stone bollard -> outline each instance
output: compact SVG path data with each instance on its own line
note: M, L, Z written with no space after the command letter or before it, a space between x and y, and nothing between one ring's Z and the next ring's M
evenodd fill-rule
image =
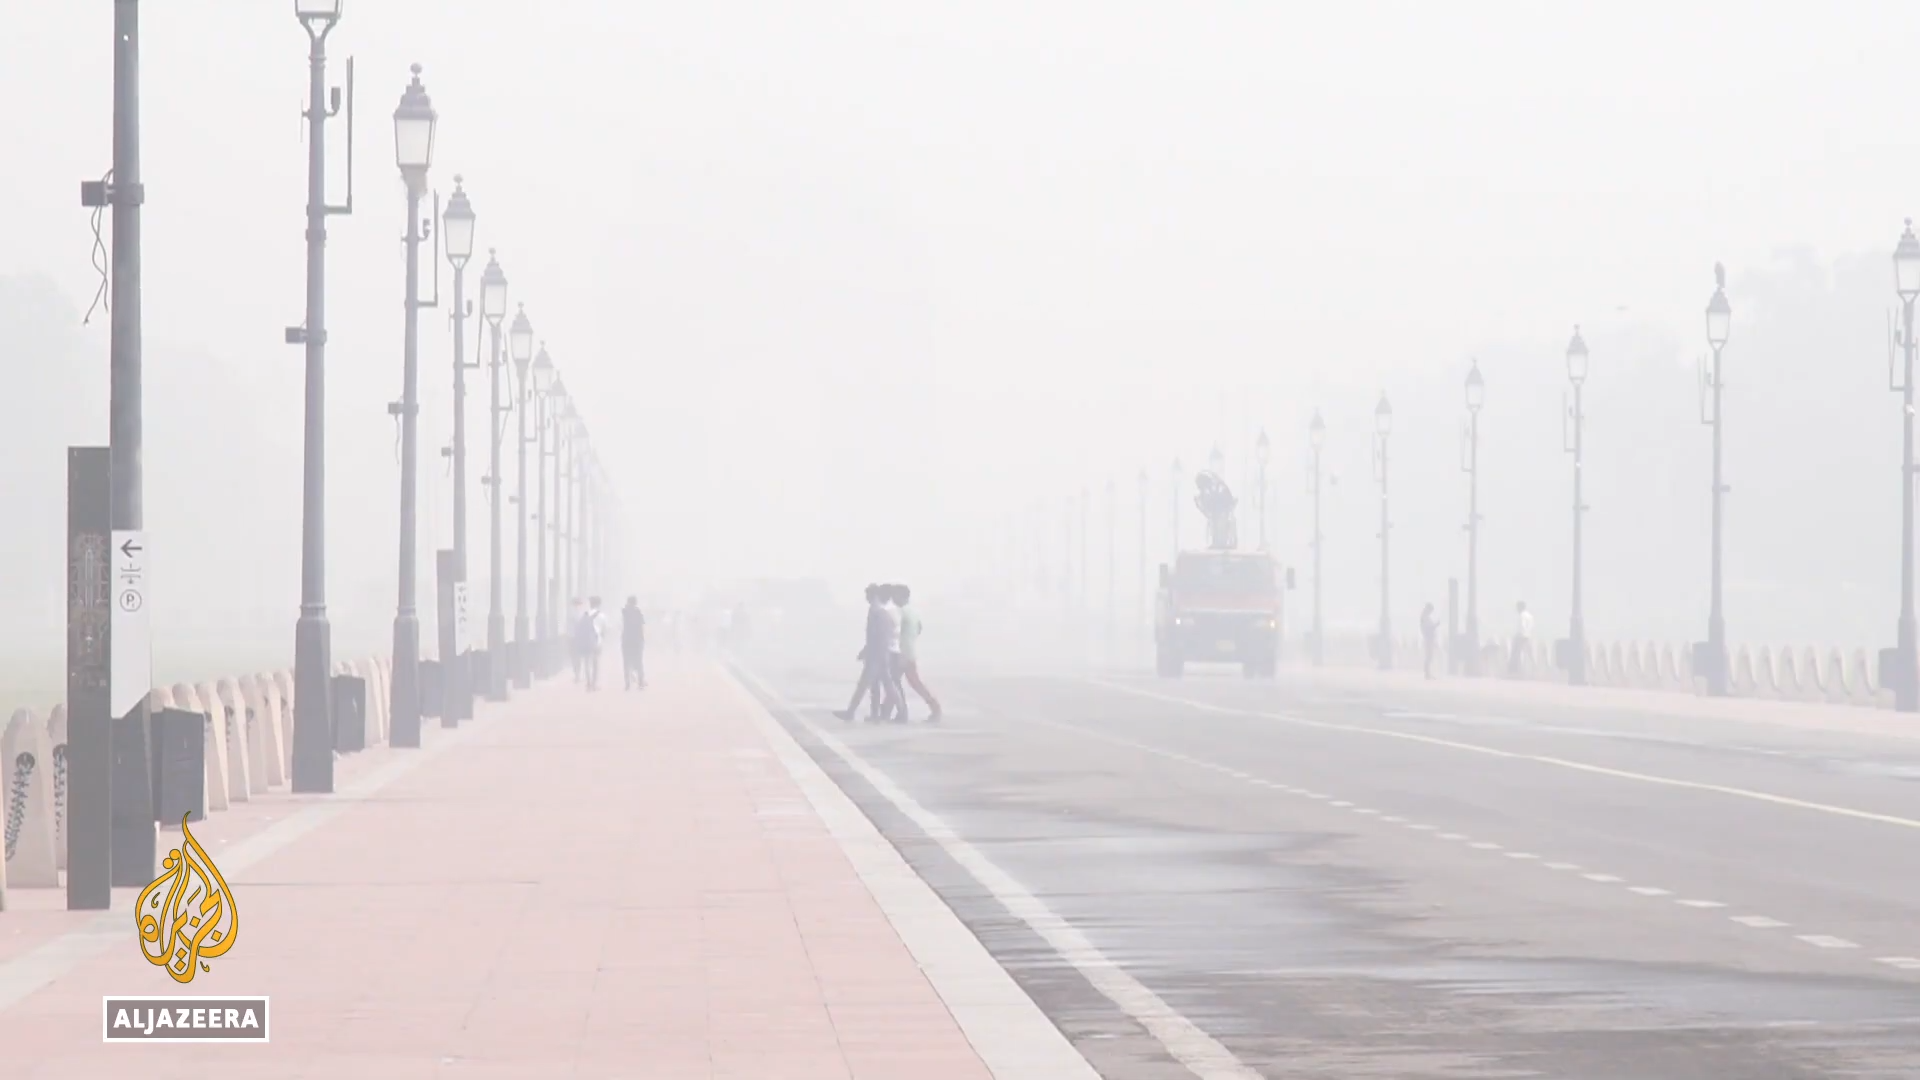
M172 689L176 708L202 714L205 719L204 747L206 807L208 812L223 811L229 808L224 723L215 721L215 709L203 702L195 689L187 684L178 684Z
M291 670L284 669L273 672L271 676L277 695L282 726L281 764L285 774L290 777L292 772L293 732L295 721L295 684Z
M65 822L67 795L67 713L65 705L56 705L50 710L47 726L52 765L53 807L56 867L63 872L67 865Z
M287 784L287 777L282 765L283 756L280 751L282 732L280 719L269 681L265 676L249 675L240 680L241 694L252 714L249 745L250 767L267 788L276 788Z
M257 766L255 748L258 724L241 688L239 679L228 677L218 681L215 691L222 707L227 710L230 723L229 732L230 778L237 778L236 783L242 781L250 802L252 796L267 791L265 779ZM242 763L237 769L232 762L236 760ZM230 783L230 797L234 785Z
M5 859L8 869L7 878L15 887L52 888L60 885L55 839L53 799L53 758L46 728L31 709L16 709L0 742L0 761L4 762L5 790Z
M231 706L228 701L230 680L221 680L220 684L202 683L198 687L203 705L212 711L215 725L222 733L222 742L225 761L226 792L229 803L250 801L249 765L246 753L244 712Z

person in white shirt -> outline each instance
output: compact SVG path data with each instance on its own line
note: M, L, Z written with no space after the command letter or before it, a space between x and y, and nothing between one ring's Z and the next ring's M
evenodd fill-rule
M901 627L900 642L900 656L904 680L930 708L929 722L937 723L941 720L942 710L939 702L921 679L918 668L918 641L922 632L922 624L917 611L911 605L911 589L904 584L894 585L893 600L899 611ZM904 689L901 694L902 708L906 709Z
M601 606L601 599L596 596L590 599L588 609L581 615L576 634L579 664L582 668L587 691L598 690L599 669L602 648L608 629L608 620Z
M884 636L885 661L881 686L885 696L880 716L894 723L906 723L908 719L908 708L902 679L904 666L901 652L903 612L899 606L898 585L886 584L881 586L882 608L885 617Z
M1530 653L1530 647L1533 635L1533 617L1525 602L1521 601L1517 605L1517 625L1511 648L1509 672L1516 676L1522 674L1522 659Z

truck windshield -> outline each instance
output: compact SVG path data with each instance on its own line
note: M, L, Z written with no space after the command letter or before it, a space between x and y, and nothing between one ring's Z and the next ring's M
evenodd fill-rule
M1249 593L1272 591L1275 587L1274 564L1266 558L1239 556L1181 555L1174 575L1176 586L1182 589L1201 591L1227 591Z

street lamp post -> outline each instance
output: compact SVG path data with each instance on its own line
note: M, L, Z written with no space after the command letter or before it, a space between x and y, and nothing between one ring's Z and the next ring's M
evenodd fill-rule
M548 674L548 652L551 646L552 625L551 596L548 577L548 554L549 510L547 460L555 451L550 445L549 433L553 430L554 367L543 343L533 364L533 393L536 407L535 420L536 433L537 493L536 511L533 520L537 527L536 597L535 646L526 662L531 673L536 668L543 677Z
M536 405L535 384L529 380L532 357L533 328L520 304L508 333L509 349L517 377L516 408L517 436L516 440L517 474L515 503L517 536L516 553L513 677L516 688L525 689L531 686L530 636L527 579L527 530L529 509L527 505L527 478L528 414Z
M1114 478L1109 476L1106 487L1107 515L1107 545L1106 562L1107 580L1105 612L1106 619L1107 649L1110 655L1115 644L1117 624L1117 485Z
M1392 424L1392 411L1384 390L1375 411L1374 468L1380 491L1381 605L1379 619L1377 661L1381 670L1391 670L1393 665L1393 645L1391 629L1389 542L1390 538L1388 441Z
M476 218L460 176L455 176L455 189L441 217L441 239L445 254L454 272L453 321L453 438L451 450L453 477L453 581L449 583L456 596L455 618L439 628L445 695L441 723L447 728L471 717L472 685L468 642L463 639L468 584L466 478L466 371L475 365L465 360L464 325L468 310L464 287L464 273L474 248Z
M1891 668L1883 659L1883 684L1891 674L1895 687L1895 709L1904 712L1920 711L1920 656L1916 656L1916 625L1914 591L1914 485L1915 479L1914 430L1915 300L1920 297L1920 240L1916 238L1909 218L1894 254L1896 289L1903 307L1901 345L1903 356L1903 375L1891 388L1903 395L1902 513L1901 556L1901 596L1896 651Z
M1315 666L1321 666L1324 658L1321 584L1322 580L1322 554L1323 542L1321 525L1322 455L1326 431L1321 411L1316 407L1309 428L1310 446L1312 453L1313 534L1312 541L1313 569L1312 626L1312 659Z
M335 207L327 204L325 185L325 122L339 111L337 95L331 101L326 84L326 41L341 16L341 0L295 0L296 15L309 35L308 172L306 219L306 305L304 325L287 329L287 343L305 346L301 606L296 625L293 754L290 782L294 793L329 793L333 790L332 675L330 628L326 605L325 520L325 253L327 216L351 212L351 187L347 206Z
M1258 524L1258 534L1259 548L1264 554L1268 549L1268 490L1267 467L1270 456L1270 442L1263 426L1259 431L1255 449L1256 461L1257 504L1259 517Z
M482 315L489 329L489 352L488 373L490 397L489 468L486 483L489 499L489 605L487 627L487 700L504 702L508 696L508 665L503 588L502 507L504 489L501 478L501 453L505 427L505 414L512 411L511 396L503 406L502 382L506 377L503 360L502 328L506 313L508 282L493 250L489 251L489 262L482 274Z
M419 628L416 581L418 365L418 317L421 309L437 306L437 288L434 302L420 300L419 247L423 239L420 206L433 154L437 116L420 78L421 67L412 65L412 80L394 114L396 159L406 185L407 206L405 332L402 400L388 407L401 425L401 472L398 600L393 634L390 744L399 748L420 746Z
M1586 680L1587 655L1583 611L1583 522L1586 509L1583 499L1583 385L1588 372L1589 351L1577 325L1566 351L1566 368L1572 391L1572 405L1563 416L1571 429L1569 438L1564 441L1564 449L1573 456L1573 547L1572 600L1567 662L1568 679L1571 685L1584 685Z
M1138 623L1143 628L1150 627L1148 508L1150 481L1148 470L1143 467L1138 474L1138 485L1140 502L1138 552Z
M549 575L542 584L548 595L549 628L545 662L549 674L556 673L564 652L564 638L569 628L566 622L569 613L561 586L565 555L563 525L566 514L564 471L569 404L563 378L556 372L552 382L548 405L551 436L549 451L552 461L552 497L543 519L543 530L552 553L549 563Z
M1474 676L1480 673L1480 645L1477 614L1477 544L1480 519L1477 507L1477 488L1478 416L1484 400L1484 382L1475 359L1472 363L1464 387L1468 421L1466 454L1462 467L1469 479L1469 507L1466 528L1468 540L1467 605L1464 636L1464 668L1467 675Z
M1722 474L1722 392L1721 357L1730 332L1731 308L1724 291L1725 277L1724 265L1715 263L1716 289L1706 309L1707 336L1712 354L1711 371L1703 374L1703 421L1712 427L1711 577L1708 640L1707 692L1711 696L1726 696L1729 671L1723 604L1723 497L1727 490Z

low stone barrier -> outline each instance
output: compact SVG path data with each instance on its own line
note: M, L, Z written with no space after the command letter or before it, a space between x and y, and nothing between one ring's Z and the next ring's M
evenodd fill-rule
M205 810L212 814L286 787L290 780L294 690L293 671L285 669L213 680L154 687L150 701L152 709L171 707L206 715ZM5 910L7 888L58 888L65 865L66 756L68 723L65 705L55 705L43 716L28 708L15 709L0 736L0 775L4 775L4 860L0 862L0 910ZM389 730L390 659L380 656L337 662L335 671L367 680L367 745L385 745Z
M1862 647L1845 652L1838 647L1740 645L1729 649L1729 691L1735 697L1880 707L1891 707L1891 693L1879 685L1875 657ZM1699 693L1704 687L1704 676L1695 675L1690 643L1589 641L1586 647L1588 684L1597 686ZM1516 651L1511 643L1483 642L1480 672L1486 677L1559 682L1566 678L1566 670L1556 663L1553 642L1536 640ZM1323 656L1329 666L1376 667L1377 661L1372 638L1329 638ZM1420 671L1423 659L1423 643L1416 637L1393 639L1393 670ZM1448 670L1445 646L1436 649L1436 674Z

